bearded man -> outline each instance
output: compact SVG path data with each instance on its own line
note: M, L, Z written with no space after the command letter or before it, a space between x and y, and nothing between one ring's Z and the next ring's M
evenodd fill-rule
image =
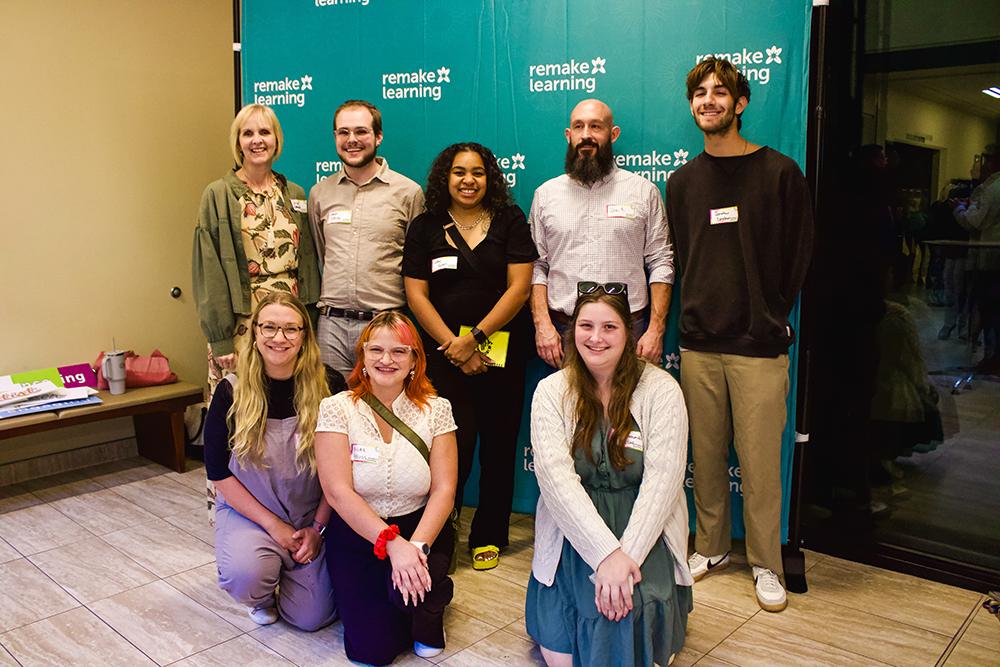
M811 255L813 232L812 202L808 185L796 162L772 149L753 144L740 135L741 117L750 99L749 83L729 61L708 58L697 65L687 76L687 98L697 127L703 132L705 150L670 176L666 192L666 206L677 265L680 307L681 383L688 411L694 466L694 495L697 518L695 552L688 561L695 581L728 565L731 539L728 444L733 439L741 467L747 559L752 567L758 604L767 611L782 611L788 603L781 582L781 454L789 379L788 349L795 339L788 318L802 287Z
M322 290L319 305L320 316L317 332L322 361L348 377L356 364L356 346L366 325L381 311L402 309L406 304L401 268L404 242L408 224L424 209L424 196L419 184L389 169L386 159L375 156L382 139L382 115L373 104L359 100L349 100L335 110L333 125L337 152L343 165L340 170L312 187L308 201L308 213L322 269Z
M647 179L616 167L612 145L621 134L609 107L598 99L584 100L574 108L565 135L568 142L564 174L548 181L536 190L528 219L539 256L533 267L531 305L539 357L558 369L563 359L562 338L578 294L578 284L585 281L602 285L609 283L626 284L640 356L659 365L673 278L673 263L662 199L658 188Z

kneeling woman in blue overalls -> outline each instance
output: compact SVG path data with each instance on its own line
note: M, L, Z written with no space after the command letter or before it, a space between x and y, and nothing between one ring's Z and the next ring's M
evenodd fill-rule
M324 499L316 471L314 448L315 430L320 401L332 393L306 309L297 298L286 292L273 292L262 299L252 315L250 336L238 357L237 376L230 375L216 389L205 426L205 456L208 479L216 486L216 552L220 587L248 608L249 617L262 626L276 621L279 615L289 623L309 632L331 624L337 617L331 582L325 565L323 535L331 510Z

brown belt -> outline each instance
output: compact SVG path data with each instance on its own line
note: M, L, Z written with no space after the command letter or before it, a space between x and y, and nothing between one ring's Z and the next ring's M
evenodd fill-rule
M568 327L570 323L570 317L560 311L549 309L550 319L555 323L557 323L565 327ZM631 314L633 322L639 319L643 316L643 311L636 311Z

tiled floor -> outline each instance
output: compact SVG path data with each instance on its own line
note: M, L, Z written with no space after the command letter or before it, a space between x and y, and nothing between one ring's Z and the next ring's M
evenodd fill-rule
M309 635L282 623L260 628L216 586L212 533L203 511L204 468L180 475L138 458L0 489L0 646L0 666L137 665L174 665L182 667L351 665L344 655L340 623ZM1000 664L1000 622L979 607L982 595L813 553L807 553L809 594L791 596L788 610L775 615L757 609L745 558L734 557L732 567L695 585L695 609L690 618L687 646L674 663L679 667L803 665L994 666ZM512 546L494 571L474 572L465 553L455 578L455 598L447 613L448 650L433 661L447 667L542 665L539 651L524 631L523 606L532 553L533 518L518 514L512 525ZM410 667L430 663L409 653L394 663Z

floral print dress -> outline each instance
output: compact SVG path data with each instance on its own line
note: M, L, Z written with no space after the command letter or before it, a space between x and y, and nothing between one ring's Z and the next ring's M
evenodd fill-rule
M276 181L270 188L259 194L248 188L240 201L243 206L241 227L244 248L251 280L251 308L255 309L260 300L273 291L285 291L297 296L298 292L297 280L299 231L289 212L285 207L279 186ZM237 351L249 330L250 318L246 316L237 316L234 338ZM209 348L209 377L210 393L214 393L214 386L227 375L218 367Z

